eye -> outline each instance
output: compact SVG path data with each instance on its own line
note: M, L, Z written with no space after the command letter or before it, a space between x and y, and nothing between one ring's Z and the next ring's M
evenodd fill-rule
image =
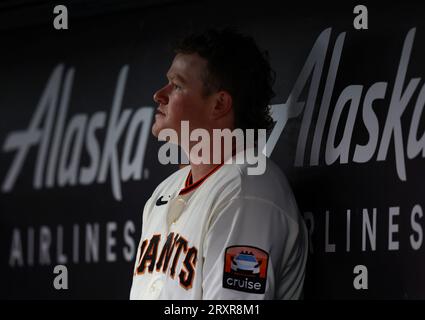
M180 86L174 83L173 84L173 88L177 90L180 90L182 88Z

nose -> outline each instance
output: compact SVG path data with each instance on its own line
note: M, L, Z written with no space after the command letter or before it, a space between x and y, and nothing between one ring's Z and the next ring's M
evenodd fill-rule
M168 96L166 90L167 86L165 86L163 87L154 93L153 98L153 99L156 103L166 105L168 102Z

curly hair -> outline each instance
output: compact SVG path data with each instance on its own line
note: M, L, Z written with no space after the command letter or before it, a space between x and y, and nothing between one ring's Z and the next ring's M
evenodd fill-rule
M202 32L190 34L174 44L174 53L190 54L196 53L207 60L207 69L202 76L204 84L204 95L206 96L218 90L226 90L232 97L235 118L235 128L246 129L263 129L270 130L273 126L273 121L270 115L269 101L276 95L272 88L275 81L275 73L270 66L268 52L260 50L253 38L227 27L223 29L208 29Z

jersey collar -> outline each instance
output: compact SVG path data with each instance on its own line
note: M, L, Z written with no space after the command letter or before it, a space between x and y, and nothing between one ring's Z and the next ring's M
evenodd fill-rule
M188 175L186 179L184 188L180 191L179 195L183 195L188 193L194 190L201 185L204 181L221 167L223 166L223 163L216 166L202 178L193 183L192 175L192 171L190 170Z

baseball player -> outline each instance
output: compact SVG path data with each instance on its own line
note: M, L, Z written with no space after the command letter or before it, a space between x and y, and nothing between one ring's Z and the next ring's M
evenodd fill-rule
M282 172L271 160L267 159L265 173L260 175L248 175L249 160L240 165L223 157L221 163L193 163L175 172L158 186L146 203L143 212L142 232L135 263L130 299L298 299L302 296L307 250L307 231L289 184ZM167 73L168 83L154 94L154 100L159 104L151 132L157 137L162 129L173 129L181 136L181 121L188 121L191 129L203 128L210 132L214 129L270 129L272 123L268 106L273 95L272 87L274 78L266 53L260 51L253 39L229 29L211 30L188 36L175 47L176 55ZM246 150L242 148L231 154L231 160Z

